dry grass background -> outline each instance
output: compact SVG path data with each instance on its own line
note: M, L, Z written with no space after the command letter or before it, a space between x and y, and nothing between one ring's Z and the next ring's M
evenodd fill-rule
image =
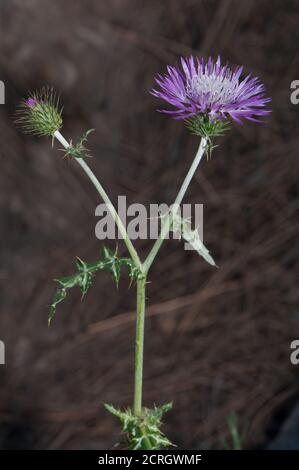
M261 77L273 99L273 114L265 126L249 125L236 128L220 141L211 161L202 164L185 201L204 203L205 241L221 268L216 271L175 241L165 244L158 263L151 272L146 329L144 400L147 405L174 400L174 409L166 418L165 431L180 448L222 448L227 431L226 416L233 410L238 413L242 429L247 428L246 447L260 445L274 433L273 418L298 391L298 374L289 361L289 342L298 335L299 320L297 279L298 267L298 109L289 102L290 82L298 77L299 8L296 0L280 1L119 0L101 1L14 0L1 2L0 78L5 81L7 105L0 107L1 163L0 181L1 237L1 293L0 338L6 342L7 365L0 370L0 447L5 448L61 449L78 448L111 448L118 438L118 423L103 410L103 401L122 406L131 404L133 382L134 292L123 280L118 293L109 277L101 274L82 305L74 291L59 309L53 328L47 329L47 308L55 287L51 279L72 272L75 255L91 261L97 257L101 243L94 237L94 210L99 201L95 191L73 163L62 159L60 152L51 150L50 141L24 136L13 126L12 117L17 101L28 91L47 83L58 88L65 106L65 135L74 139L93 126L98 131L90 137L89 147L94 155L91 165L115 200L118 194L126 194L129 202L172 202L199 142L178 123L155 113L156 101L148 94L155 74L184 54L221 55L233 64L244 63L249 71ZM144 257L151 243L139 243Z

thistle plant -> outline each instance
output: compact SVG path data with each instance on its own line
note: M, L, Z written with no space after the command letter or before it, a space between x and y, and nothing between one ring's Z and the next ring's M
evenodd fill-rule
M200 238L197 230L192 230L190 221L182 218L179 209L192 179L204 154L209 158L214 147L215 138L224 135L234 122L241 123L245 120L260 122L260 118L268 115L271 111L266 107L270 100L265 94L265 90L259 79L248 76L241 78L243 68L238 66L234 71L227 65L222 65L219 57L215 62L210 57L207 62L191 57L181 59L181 64L177 66L169 66L165 75L158 75L155 80L157 85L150 93L168 104L167 108L158 111L183 121L190 132L200 137L198 149L171 208L162 220L161 230L146 259L142 262L132 243L121 219L102 184L95 175L86 161L89 155L85 144L91 130L87 131L77 143L67 140L61 133L62 123L62 111L57 96L51 88L45 88L38 92L34 92L22 101L17 113L17 123L27 132L39 136L49 136L59 142L66 157L71 159L79 165L97 191L109 210L128 252L127 258L120 257L117 251L102 247L98 260L90 263L77 258L75 272L71 275L57 280L58 287L51 304L48 323L53 322L58 304L64 300L71 288L79 287L84 298L97 272L105 270L109 272L114 282L118 284L122 272L126 269L129 280L136 286L136 325L134 395L132 407L122 410L110 404L106 404L106 409L120 420L129 449L162 449L172 445L161 429L163 414L171 409L171 403L155 406L151 409L144 407L142 400L144 341L146 296L145 292L151 266L156 258L164 241L171 231L181 230L182 238L188 242L204 260L214 267L216 263Z

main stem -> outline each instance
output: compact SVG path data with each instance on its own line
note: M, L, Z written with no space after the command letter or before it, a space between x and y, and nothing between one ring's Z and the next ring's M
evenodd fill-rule
M143 277L137 281L137 307L136 330L135 357L135 375L134 398L134 403L133 407L134 415L137 416L141 415L142 411L142 391L143 377L144 335L145 311L145 295L146 277Z

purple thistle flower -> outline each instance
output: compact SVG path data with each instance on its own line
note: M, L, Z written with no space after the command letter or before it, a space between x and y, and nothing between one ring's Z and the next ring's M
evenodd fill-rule
M271 99L265 96L265 88L258 78L253 78L249 75L240 80L243 67L238 67L233 71L226 65L221 65L221 60L219 56L215 63L210 57L206 64L203 59L194 58L190 56L189 58L181 58L181 66L168 66L166 75L158 75L155 80L160 88L150 91L154 96L163 100L172 105L174 109L161 109L160 112L169 114L176 119L185 119L200 116L208 117L210 122L221 121L231 118L239 123L244 119L259 122L258 117L267 115L272 111L264 108Z

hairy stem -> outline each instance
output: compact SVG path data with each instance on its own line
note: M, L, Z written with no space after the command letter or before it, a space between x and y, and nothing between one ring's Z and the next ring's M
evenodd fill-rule
M77 163L79 164L90 180L95 187L102 198L110 212L112 217L116 224L133 261L136 267L142 271L142 264L136 251L119 216L112 203L109 197L101 184L83 158L76 158ZM62 144L65 149L68 149L70 146L69 142L65 139L59 131L54 132L54 137Z
M155 258L170 230L173 219L180 206L180 205L187 190L194 174L204 154L206 147L207 142L205 138L202 138L199 147L192 164L184 180L179 192L177 196L170 212L165 222L162 227L161 232L159 237L154 244L144 263L144 270L147 274Z
M137 281L137 307L136 330L135 357L135 377L134 400L134 414L137 416L141 415L142 411L142 393L143 371L143 361L144 339L145 306L145 295L146 277L143 277Z

